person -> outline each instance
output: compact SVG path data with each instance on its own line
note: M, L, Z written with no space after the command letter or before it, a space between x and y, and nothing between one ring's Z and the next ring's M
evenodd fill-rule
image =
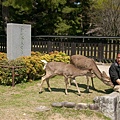
M109 73L112 83L113 81L114 86L114 90L120 92L120 52L118 52L115 60L114 63L112 63L109 69ZM119 89L119 90L118 91L118 89Z

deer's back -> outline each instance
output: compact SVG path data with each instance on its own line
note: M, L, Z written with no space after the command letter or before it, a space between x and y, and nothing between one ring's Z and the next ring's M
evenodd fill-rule
M68 77L69 78L74 78L78 76L83 76L88 74L89 72L89 70L81 69L80 69L76 67L72 64L66 64L66 65L63 72L64 76Z
M63 73L64 68L67 63L61 62L49 62L48 64L47 62L46 68L46 72L48 72L48 71L55 74L62 75Z
M68 78L76 78L74 77L79 76L86 75L89 71L90 70L80 69L76 67L72 64L68 64L63 62L49 62L46 66L46 73L52 75L62 75Z
M70 63L81 69L93 69L93 65L94 67L95 65L94 59L93 61L91 58L88 58L82 55L72 55L70 58Z

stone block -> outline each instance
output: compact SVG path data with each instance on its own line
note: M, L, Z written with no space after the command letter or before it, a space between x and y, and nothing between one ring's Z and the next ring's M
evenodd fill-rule
M111 94L103 96L96 97L94 100L97 105L98 103L99 109L100 113L101 112L106 116L110 118L112 119L110 120L120 120L120 93L116 92L112 92Z
M92 110L99 110L99 108L98 104L89 104L89 109Z
M17 58L21 56L30 56L31 54L31 25L23 24L8 23L7 26L7 56L8 60L12 60Z
M76 105L76 109L79 109L77 110L82 109L87 109L88 108L88 104L86 103L79 103Z

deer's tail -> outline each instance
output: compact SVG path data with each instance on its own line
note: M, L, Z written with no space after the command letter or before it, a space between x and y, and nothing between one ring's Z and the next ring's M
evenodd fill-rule
M43 68L44 71L46 68L46 66L48 62L45 60L41 60L41 62L43 62L45 64Z

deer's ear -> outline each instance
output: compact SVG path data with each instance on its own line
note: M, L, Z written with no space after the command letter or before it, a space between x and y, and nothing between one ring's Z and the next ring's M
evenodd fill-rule
M106 72L104 70L102 74L104 75L102 76L107 76Z
M109 81L111 80L107 79L104 81L111 82Z

